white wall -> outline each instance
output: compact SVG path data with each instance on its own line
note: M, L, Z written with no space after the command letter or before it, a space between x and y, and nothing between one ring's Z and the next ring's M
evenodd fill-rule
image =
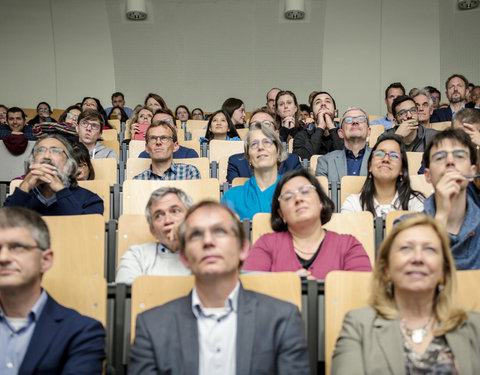
M454 72L463 72L474 82L480 83L480 52L478 44L480 11L457 12L453 0L307 0L308 18L302 22L287 22L280 17L282 0L147 0L149 16L145 22L128 21L125 16L125 0L0 0L0 47L3 51L0 92L0 103L32 107L39 101L46 100L56 107L65 107L88 95L98 96L107 107L110 103L110 94L117 90L124 91L129 106L139 104L150 91L162 94L171 108L183 103L191 107L200 106L207 110L216 110L225 98L232 96L242 98L249 109L265 104L265 93L270 87L277 86L295 91L300 102L305 102L310 91L317 89L330 91L337 101L341 113L347 106L360 105L372 114L383 114L385 110L383 101L384 89L391 81L402 81L407 88L431 84L442 87L446 77Z

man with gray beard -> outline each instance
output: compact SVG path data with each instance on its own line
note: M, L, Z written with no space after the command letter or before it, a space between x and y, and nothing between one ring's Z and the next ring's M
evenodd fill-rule
M104 214L103 200L97 195L78 186L76 178L77 166L72 156L72 146L63 136L52 134L36 142L27 162L26 175L23 181L6 200L5 206L20 206L34 210L43 215L59 215Z

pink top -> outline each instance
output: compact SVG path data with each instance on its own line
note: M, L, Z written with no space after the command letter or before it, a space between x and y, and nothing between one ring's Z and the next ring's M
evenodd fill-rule
M371 271L371 264L368 256L360 242L353 235L340 234L326 230L326 234L316 259L308 269L315 278L320 279L325 279L327 273L333 270L362 271ZM289 271L296 271L303 268L294 250L292 236L288 231L265 234L258 239L253 246L248 257L243 266L243 270L254 271L268 271L272 272Z

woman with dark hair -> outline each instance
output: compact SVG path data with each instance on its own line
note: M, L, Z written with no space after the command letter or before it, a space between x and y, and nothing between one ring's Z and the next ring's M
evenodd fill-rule
M219 140L223 140L242 141L237 131L231 121L230 117L226 112L222 110L218 110L211 115L209 119L205 136L200 138L200 143L209 143L212 139Z
M166 109L168 108L164 99L159 95L153 93L149 93L145 99L144 104L144 106L146 106L150 108L153 113L154 115L156 111L158 109Z
M271 272L294 271L301 275L318 279L324 279L327 273L334 270L371 271L371 266L369 258L360 242L354 236L327 231L323 227L330 219L334 210L334 204L322 189L317 179L304 169L287 172L278 183L272 200L271 221L272 229L276 232L263 235L255 242L242 269L250 271L267 271Z
M373 148L368 160L368 176L359 194L353 194L347 197L341 209L342 212L354 212L369 211L375 216L385 217L388 212L398 210L423 211L423 202L425 198L422 193L411 189L408 171L408 163L405 145L400 137L394 134L385 134L379 138L377 142Z
M275 108L277 123L280 124L280 137L283 141L287 142L290 138L294 138L300 126L300 121L299 106L295 94L290 91L286 90L278 92L275 102Z
M261 212L270 212L271 208L272 197L276 186L281 176L278 173L279 164L286 159L286 153L278 136L273 129L260 123L252 123L244 144L245 152L244 156L253 169L253 176L242 185L228 189L222 198L222 202L227 204L231 208L239 215L240 220L247 219L251 220L256 213Z
M7 115L8 107L7 107L4 105L0 104L0 125L6 124L7 122Z
M55 122L57 121L49 116L53 113L52 112L50 105L46 102L40 102L37 106L37 115L32 119L28 121L28 125L33 125L44 122Z
M175 118L178 120L182 123L182 125L186 123L191 117L191 115L189 109L184 105L179 105L175 110Z
M77 181L88 180L95 180L95 173L93 165L92 165L88 149L80 142L76 142L72 144L72 156L75 160L77 164L77 176L76 174Z
M81 108L80 107L76 105L72 105L67 108L60 116L58 121L61 123L66 123L71 124L75 126L77 126L78 122L78 118L81 112Z
M128 116L122 107L116 106L114 107L113 107L108 116L108 120L116 119L120 120L121 123L125 123L128 119Z
M200 108L194 108L191 113L191 119L196 120L204 120L204 113L202 109Z
M245 119L245 106L242 100L235 98L230 98L225 100L223 104L221 109L227 113L228 113L235 128L246 128Z
M84 97L81 104L81 110L82 112L86 110L87 109L93 109L97 111L101 114L104 119L104 123L105 123L104 129L109 129L113 128L108 124L108 119L105 111L99 99L94 97Z

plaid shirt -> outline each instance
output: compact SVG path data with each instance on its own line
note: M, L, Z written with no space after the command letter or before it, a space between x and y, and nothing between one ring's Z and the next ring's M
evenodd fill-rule
M173 160L170 166L164 173L163 176L159 176L152 171L152 166L148 169L140 174L136 175L133 179L142 180L183 180L200 179L200 174L198 170L195 166L187 164L181 163L174 163Z

